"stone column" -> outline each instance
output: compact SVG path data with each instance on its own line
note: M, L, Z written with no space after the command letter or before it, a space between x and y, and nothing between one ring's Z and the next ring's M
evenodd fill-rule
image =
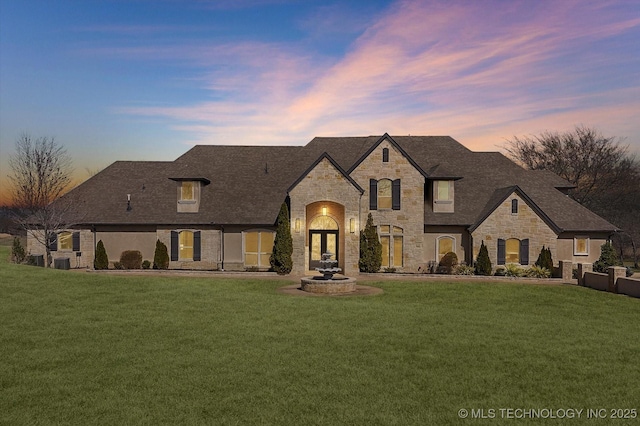
M588 272L592 272L593 270L593 264L589 263L579 263L577 267L578 267L578 285L583 286L585 285L585 273Z
M610 292L617 293L617 279L621 277L626 277L626 268L622 267L617 267L613 266L608 268L608 291Z
M572 261L568 260L563 260L559 261L559 267L561 275L563 282L571 282L573 273L573 265Z

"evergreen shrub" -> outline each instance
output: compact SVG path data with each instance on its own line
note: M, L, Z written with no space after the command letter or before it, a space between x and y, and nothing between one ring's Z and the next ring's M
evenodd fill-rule
M26 254L24 249L19 238L18 237L14 237L12 248L11 257L12 261L19 264L24 262L26 257Z
M99 240L97 244L94 262L94 268L97 270L104 270L109 268L109 262L108 257L102 240Z
M125 269L142 269L142 255L140 251L136 250L127 250L122 252L120 258L120 262L124 270Z
M621 263L611 243L607 242L601 246L601 254L598 260L594 264L592 269L596 272L607 273L610 266L622 266L622 261Z
M551 251L543 245L537 260L536 259L535 265L539 267L547 269L549 271L553 271L553 263Z
M167 246L158 239L156 245L154 256L153 265L153 269L168 269L169 265L169 257L168 253Z
M476 262L476 267L475 269L476 275L490 276L492 272L492 267L487 248L484 244L484 241L482 241L479 253Z
M452 274L453 270L458 264L458 259L457 255L453 252L448 252L443 256L438 265L437 273L442 274Z
M364 230L360 232L360 251L359 268L361 272L375 273L380 270L382 263L382 246L379 240L376 228L373 223L373 219L371 213L369 213Z
M271 269L281 275L289 274L291 272L293 265L292 257L293 249L290 222L289 215L289 211L286 203L282 203L276 225L276 235L274 240L274 244L270 260Z

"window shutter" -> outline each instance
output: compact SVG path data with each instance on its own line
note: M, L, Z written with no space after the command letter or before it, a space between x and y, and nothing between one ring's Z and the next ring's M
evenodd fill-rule
M178 251L179 247L178 238L178 232L174 231L171 231L171 261L177 261L178 259Z
M506 261L506 243L504 239L498 239L498 255L497 253L498 261L498 265L505 265Z
M49 250L52 251L57 251L57 234L55 233L50 233L49 236L48 240Z
M401 204L400 198L401 190L400 179L397 179L392 182L392 209L395 210L400 210Z
M377 210L377 180L373 179L370 179L370 210Z
M72 235L72 250L78 252L76 251L80 251L80 233L78 232L74 232Z
M529 263L529 239L524 239L520 241L520 264L523 265L528 265Z
M201 259L201 231L197 231L195 232L194 233L193 261L200 261Z

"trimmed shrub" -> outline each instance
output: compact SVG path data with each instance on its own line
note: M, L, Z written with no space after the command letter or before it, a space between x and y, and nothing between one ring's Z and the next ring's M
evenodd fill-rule
M109 266L109 262L107 254L102 240L99 240L97 244L94 262L94 268L97 270L106 270Z
M537 260L536 259L535 265L539 267L544 268L550 271L553 270L553 263L551 251L543 245Z
M504 266L497 266L494 275L497 276L506 276L506 267Z
M270 258L270 263L272 270L281 275L289 274L291 272L293 265L292 257L293 249L291 231L288 208L286 203L282 203L277 220L276 236L275 236L273 249Z
M122 252L120 258L120 262L124 269L142 269L142 255L140 251L136 250L127 250Z
M394 273L398 270L394 267L385 267L384 270L385 273Z
M596 272L607 273L610 266L623 266L616 254L615 250L611 244L608 242L601 246L601 254L599 260L593 264L593 270Z
M437 273L442 274L452 274L453 270L458 264L458 259L457 255L453 252L448 252L443 256L438 265Z
M125 269L121 262L116 261L115 263L114 261L114 269L119 270L121 270Z
M142 263L142 269L150 269L151 267L151 262L148 260L144 260Z
M369 213L364 230L360 232L360 249L359 268L361 272L375 273L380 270L382 263L382 247L375 227L373 223L373 219L371 213Z
M20 239L18 237L14 237L11 254L11 258L14 263L18 263L19 264L24 262L26 257L26 254L24 249L22 246Z
M484 244L484 241L482 241L479 253L476 262L475 271L476 275L490 276L492 272L492 267L487 248Z
M158 239L156 245L154 256L153 265L153 269L168 269L169 265L169 257L168 253L167 246Z

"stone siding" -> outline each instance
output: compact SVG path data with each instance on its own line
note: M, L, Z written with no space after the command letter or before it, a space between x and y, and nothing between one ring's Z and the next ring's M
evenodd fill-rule
M361 195L358 189L334 167L329 160L325 158L318 163L290 192L290 207L291 229L293 244L293 273L304 274L309 270L309 262L308 257L309 249L307 225L317 213L315 208L307 208L312 205L321 208L322 202L326 202L328 215L338 222L341 252L339 258L339 265L347 275L358 274L359 246L359 233L360 201ZM356 232L350 233L350 219L356 220ZM296 232L296 221L298 221L299 228Z
M169 257L171 254L171 231L179 231L184 230L197 231L201 231L201 261L186 260L170 261L169 265L169 269L215 270L219 269L219 265L221 260L220 256L221 236L221 231L216 229L196 228L187 228L161 229L157 229L157 238L167 246Z
M513 238L520 239L529 239L529 265L535 263L543 245L551 250L552 258L556 266L559 260L557 249L557 235L518 194L514 193L502 202L481 225L472 232L473 248L473 258L476 259L483 240L487 248L493 268L497 267L497 243L500 238L505 240ZM512 199L518 199L518 214L511 214Z
M368 213L371 212L375 226L385 225L396 226L403 229L403 267L397 270L403 272L418 272L418 268L425 263L424 242L424 190L425 178L390 142L384 140L352 171L351 176L365 191L360 207L362 213L360 223L362 230L366 222ZM380 179L401 180L401 210L384 209L369 210L369 179L382 180ZM389 149L389 162L383 162L383 148Z
M94 245L94 239L93 232L88 229L68 229L67 232L80 232L80 250L77 252L70 250L59 250L51 252L52 260L51 266L53 267L55 259L69 258L69 263L71 268L93 268L93 264L95 256ZM26 251L28 255L46 255L46 248L38 240L42 240L40 231L29 231L27 234L27 240ZM38 239L34 237L33 233L38 233ZM78 257L76 253L82 253Z

